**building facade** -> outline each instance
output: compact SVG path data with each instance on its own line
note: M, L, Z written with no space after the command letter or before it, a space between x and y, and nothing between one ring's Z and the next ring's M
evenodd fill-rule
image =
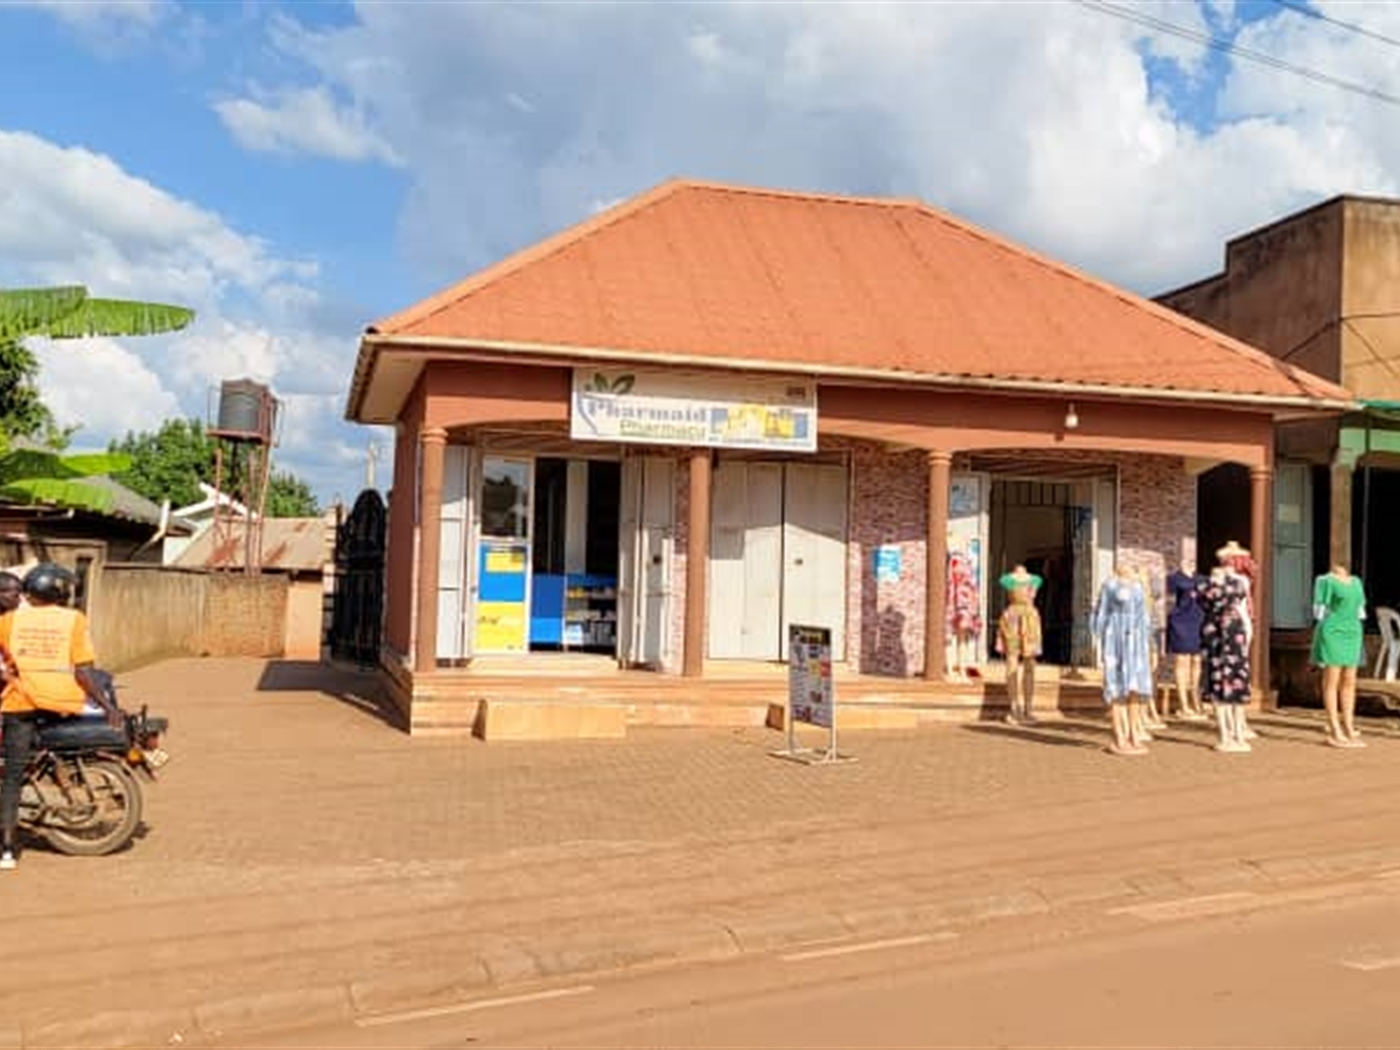
M362 339L346 415L396 427L394 484L389 501L384 660L411 726L457 693L470 703L470 673L528 662L542 668L574 652L683 677L785 660L789 625L828 627L835 660L849 673L942 682L955 661L987 661L1001 598L995 578L1020 563L1041 575L1046 662L1069 668L1093 664L1088 617L1099 585L1123 562L1155 582L1196 555L1196 475L1220 462L1238 464L1249 478L1248 520L1239 540L1268 549L1277 421L1326 419L1352 404L1347 391L1150 303L913 201L845 198L681 181L664 184L372 326ZM950 568L975 595L976 630L961 649L948 634ZM1267 641L1255 671L1267 676Z
M1342 563L1365 578L1372 605L1400 605L1400 551L1387 541L1387 524L1400 510L1400 285L1400 201L1346 196L1334 198L1237 237L1227 244L1222 272L1158 297L1161 303L1269 352L1275 358L1346 386L1359 399L1356 411L1330 418L1281 419L1277 431L1273 622L1286 649L1302 647L1311 618L1312 579L1333 564ZM1240 517L1245 494L1238 472L1223 468L1203 477L1202 492L1214 512L1201 520L1202 533L1222 534Z

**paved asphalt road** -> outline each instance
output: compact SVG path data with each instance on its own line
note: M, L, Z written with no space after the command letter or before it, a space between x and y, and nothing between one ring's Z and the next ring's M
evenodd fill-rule
M1400 1038L1400 876L1335 882L1263 897L1234 893L1184 898L1126 910L1092 909L953 937L860 942L641 975L544 986L309 1031L251 1045L274 1047L664 1047L1183 1046L1240 1047L1395 1046Z

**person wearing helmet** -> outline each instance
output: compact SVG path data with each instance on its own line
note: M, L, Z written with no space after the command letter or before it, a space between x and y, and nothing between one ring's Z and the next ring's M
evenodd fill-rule
M22 578L10 571L0 571L0 613L9 612L18 607L22 603L23 589L23 583Z
M70 571L52 563L41 563L23 577L24 603L0 615L0 652L4 665L4 688L0 695L0 722L3 726L4 777L0 787L0 870L14 869L18 855L17 829L19 796L39 725L47 719L79 716L89 698L99 705L113 725L121 725L121 712L92 678L95 660L87 618L80 610L69 607L74 579Z

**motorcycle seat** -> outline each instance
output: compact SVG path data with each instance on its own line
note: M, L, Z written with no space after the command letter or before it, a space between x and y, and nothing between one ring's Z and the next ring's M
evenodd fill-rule
M57 751L106 750L125 750L129 744L125 728L113 728L103 718L80 717L68 717L47 722L38 729L38 746Z

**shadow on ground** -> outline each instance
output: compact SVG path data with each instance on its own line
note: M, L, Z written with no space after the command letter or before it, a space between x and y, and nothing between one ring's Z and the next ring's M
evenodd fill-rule
M1107 726L1097 726L1079 722L1059 721L1052 722L1046 721L1030 726L1026 726L985 722L970 723L962 726L964 730L991 736L999 736L1052 746L1102 749L1110 734Z
M389 696L382 679L377 672L346 667L311 660L271 660L266 665L257 684L258 692L318 692L397 729L404 729L401 715Z

